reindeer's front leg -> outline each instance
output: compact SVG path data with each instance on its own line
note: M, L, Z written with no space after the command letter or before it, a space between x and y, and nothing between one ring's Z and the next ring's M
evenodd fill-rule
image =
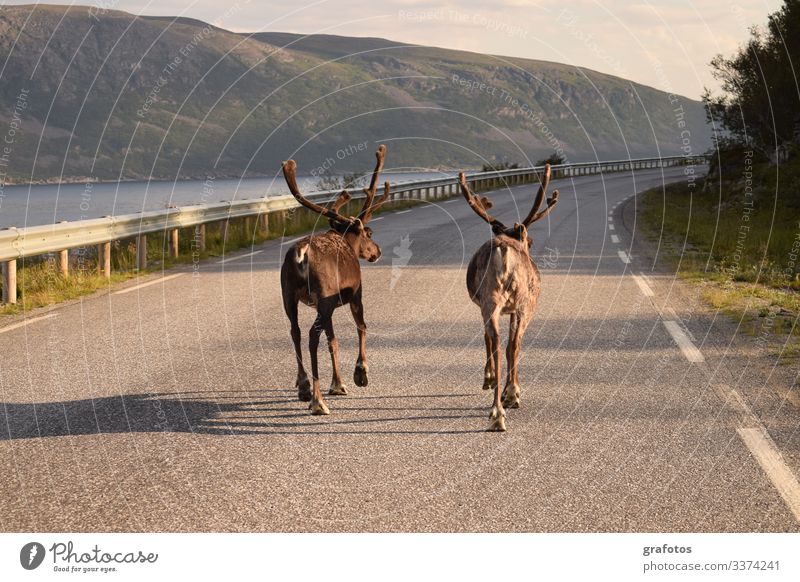
M368 369L366 353L366 325L364 319L364 313L360 287L350 304L352 314L357 327L359 343L359 354L353 377L355 384L360 387L366 387L368 384Z
M327 415L331 413L322 398L320 389L318 363L318 351L319 339L323 329L323 314L318 311L317 317L311 328L309 336L309 347L311 360L312 374L312 398L310 408L312 415Z
M503 403L506 408L519 408L521 391L518 382L518 378L517 371L521 340L526 325L516 313L511 313L510 318L509 334L506 355L507 353L507 373L506 384L502 394Z
M497 384L497 377L494 368L494 363L491 348L491 342L489 334L485 331L486 362L484 372L483 390L490 390Z

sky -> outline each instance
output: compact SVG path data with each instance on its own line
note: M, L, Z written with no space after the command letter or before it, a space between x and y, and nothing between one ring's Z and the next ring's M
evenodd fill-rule
M705 87L718 88L707 64L717 54L731 55L748 38L750 26L766 24L767 16L783 4L782 0L633 0L464 0L444 2L421 0L384 0L369 2L362 0L185 0L100 0L76 2L49 0L49 4L80 4L140 14L193 17L236 32L280 31L381 37L409 43L468 50L482 53L554 61L597 70L688 97L699 98ZM11 0L2 4L31 4Z

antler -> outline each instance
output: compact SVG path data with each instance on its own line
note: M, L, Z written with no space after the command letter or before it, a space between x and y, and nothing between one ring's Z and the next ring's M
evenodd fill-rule
M364 188L363 190L366 195L364 205L358 216L358 218L364 222L368 221L371 214L370 209L373 203L376 192L379 175L383 168L386 150L386 145L380 144L376 152L376 165L372 175L369 188Z
M345 204L351 200L351 195L347 190L343 190L338 197L330 209L338 214L341 207Z
M338 208L342 205L338 203L346 192L342 193L334 204L333 209L328 209L313 202L304 197L300 192L296 179L296 162L291 159L282 163L283 174L290 191L300 204L313 211L337 222L349 223L352 220L343 216L338 213ZM349 200L349 193L347 195Z
M547 206L543 211L538 212L545 198L546 190L549 184L551 173L550 164L546 164L543 177L532 208L522 224L527 228L533 223L547 216L557 203L559 194L557 190L553 192L552 197L547 200Z
M366 224L372 217L373 211L381 207L388 200L390 193L390 182L386 181L384 185L384 192L378 200L371 204L362 220L362 222Z
M492 205L487 197L479 198L473 194L470 190L464 173L462 171L459 175L459 181L462 193L468 204L473 210L477 214L493 227L494 232L505 231L506 227L501 222L489 215L487 211Z

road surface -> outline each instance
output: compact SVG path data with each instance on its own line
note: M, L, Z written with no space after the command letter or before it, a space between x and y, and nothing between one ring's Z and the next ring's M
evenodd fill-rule
M799 531L796 475L800 474L800 412L771 388L752 341L734 336L735 327L703 308L695 292L653 267L638 239L632 208L635 193L682 177L681 167L556 181L562 200L549 218L531 229L544 284L537 315L525 338L521 365L522 409L508 411L506 434L485 433L492 396L481 390L484 347L480 314L465 293L465 267L473 251L488 238L489 228L458 198L381 216L372 224L384 256L377 264L363 265L370 379L368 388L356 388L351 379L357 353L356 334L348 308L338 310L334 320L350 396L326 398L333 414L314 418L295 397L293 351L281 303L278 270L287 241L276 240L217 259L125 284L107 293L2 323L0 370L0 447L4 468L0 483L0 528L10 531ZM535 187L522 186L493 194L495 216L509 223L529 210ZM331 380L324 340L320 351L323 389ZM311 309L301 308L304 346L313 317Z

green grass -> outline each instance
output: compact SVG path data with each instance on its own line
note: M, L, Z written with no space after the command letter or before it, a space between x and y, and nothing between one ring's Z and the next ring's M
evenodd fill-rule
M781 167L780 188L776 187L775 169L765 165L753 167L753 195L746 193L744 180L731 171L723 182L701 182L692 190L684 182L652 190L643 194L640 215L644 232L651 240L660 244L660 255L665 258L682 278L701 287L701 295L708 304L733 318L745 333L759 336L767 324L775 351L788 339L790 343L780 356L789 361L800 354L800 328L794 324L800 310L800 237L800 209L794 197L795 188L800 182L800 162Z
M112 276L108 278L98 274L96 249L72 249L70 273L66 278L57 271L54 258L46 256L18 261L17 285L19 302L13 305L0 305L0 316L17 314L89 295L134 277L179 265L222 255L242 248L254 246L271 239L283 236L328 229L328 221L302 208L270 215L269 230L256 229L256 220L239 219L230 221L225 246L221 241L219 223L206 225L206 249L201 252L196 248L193 229L181 229L179 236L179 255L175 258L169 257L164 233L148 234L148 269L140 272L136 267L136 249L134 240L120 240L112 242ZM422 204L414 199L388 203L376 210L375 214L399 210ZM360 209L361 201L355 200L341 209L342 214L356 214Z

